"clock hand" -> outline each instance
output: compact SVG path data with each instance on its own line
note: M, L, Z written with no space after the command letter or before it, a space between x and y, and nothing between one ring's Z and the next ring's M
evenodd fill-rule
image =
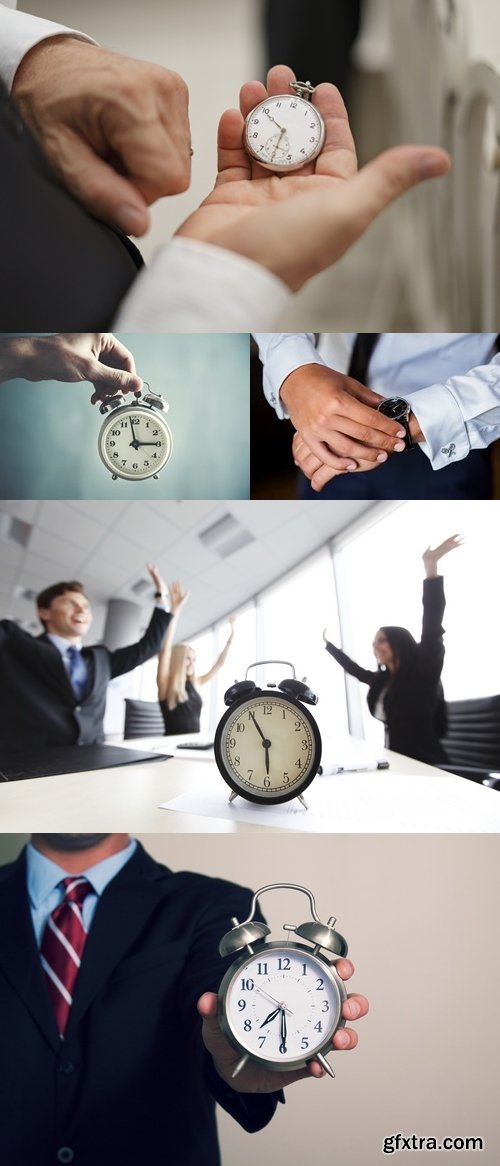
M287 1031L285 1011L283 1005L280 1010L281 1014L280 1025L280 1033L281 1039L280 1052L285 1054L287 1050L286 1043Z
M268 113L264 110L265 113L269 120L270 120L279 128L282 133L286 131L286 127L281 127L274 117L273 117Z
M252 719L255 726L257 730L263 741L265 740L264 734L261 729L256 720L254 712L250 712L250 718Z
M271 161L273 161L277 152L280 148L280 146L281 138L286 131L285 127L280 130L280 134L273 153L271 157Z
M278 1007L274 1011L270 1013L262 1023L259 1028L261 1028L274 1020L278 1015L281 1011L281 1004L278 1004Z
M261 994L265 995L267 998L280 1007L285 1007L286 1011L291 1015L293 1015L293 1012L287 1006L280 1002L269 993L257 985L256 984L255 990Z

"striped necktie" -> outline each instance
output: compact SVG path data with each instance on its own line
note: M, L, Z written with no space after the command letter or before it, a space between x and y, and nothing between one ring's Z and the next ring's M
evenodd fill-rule
M61 1039L64 1035L73 1001L73 992L87 935L82 916L82 906L86 896L94 891L90 882L83 876L67 876L58 885L64 889L64 898L48 917L43 934L40 956Z

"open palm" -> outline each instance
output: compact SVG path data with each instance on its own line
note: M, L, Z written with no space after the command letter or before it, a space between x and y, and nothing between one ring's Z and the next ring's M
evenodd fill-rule
M325 144L318 158L297 172L281 175L272 174L248 156L242 144L244 117L267 96L287 92L295 74L288 67L279 65L272 68L268 74L267 87L256 81L245 83L240 94L240 111L228 110L221 117L218 136L218 175L214 189L195 212L179 229L178 234L204 241L244 255L272 271L295 291L310 277L336 261L364 231L387 204L419 181L445 172L449 165L448 157L443 151L425 147L404 146L388 151L358 173L355 148L344 103L338 90L331 83L320 84L315 90L314 103L326 122Z

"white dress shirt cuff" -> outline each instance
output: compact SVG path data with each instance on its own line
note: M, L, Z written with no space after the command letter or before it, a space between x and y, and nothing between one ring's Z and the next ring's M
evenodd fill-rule
M326 367L326 363L319 354L310 334L282 334L283 341L269 346L266 356L263 383L264 393L270 405L274 408L279 419L288 419L289 415L285 405L280 396L281 387L288 375L301 366L314 363Z
M258 264L231 251L200 241L177 236L156 253L149 267L141 271L123 302L114 323L116 329L147 332L247 332L256 327L278 323L292 293L283 282Z
M10 92L15 74L22 59L33 46L45 39L56 36L67 36L95 44L93 39L85 34L68 28L62 25L24 13L5 9L3 5L0 5L0 76Z
M419 446L429 459L434 470L439 470L452 463L463 459L468 456L471 447L464 417L459 404L452 391L446 385L435 384L411 393L405 393L405 397L417 419L426 440Z

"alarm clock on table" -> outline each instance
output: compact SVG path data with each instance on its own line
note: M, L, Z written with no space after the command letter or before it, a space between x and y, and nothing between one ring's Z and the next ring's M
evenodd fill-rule
M236 683L227 690L224 699L229 708L223 715L217 727L214 740L215 759L220 772L232 791L230 802L239 794L256 804L280 804L297 797L307 809L303 793L318 772L321 759L321 738L317 724L307 706L317 704L317 696L305 682L296 680L294 667L289 661L258 661L248 667L244 681ZM247 677L251 669L270 664L281 664L291 669L293 675L279 683L262 688Z

